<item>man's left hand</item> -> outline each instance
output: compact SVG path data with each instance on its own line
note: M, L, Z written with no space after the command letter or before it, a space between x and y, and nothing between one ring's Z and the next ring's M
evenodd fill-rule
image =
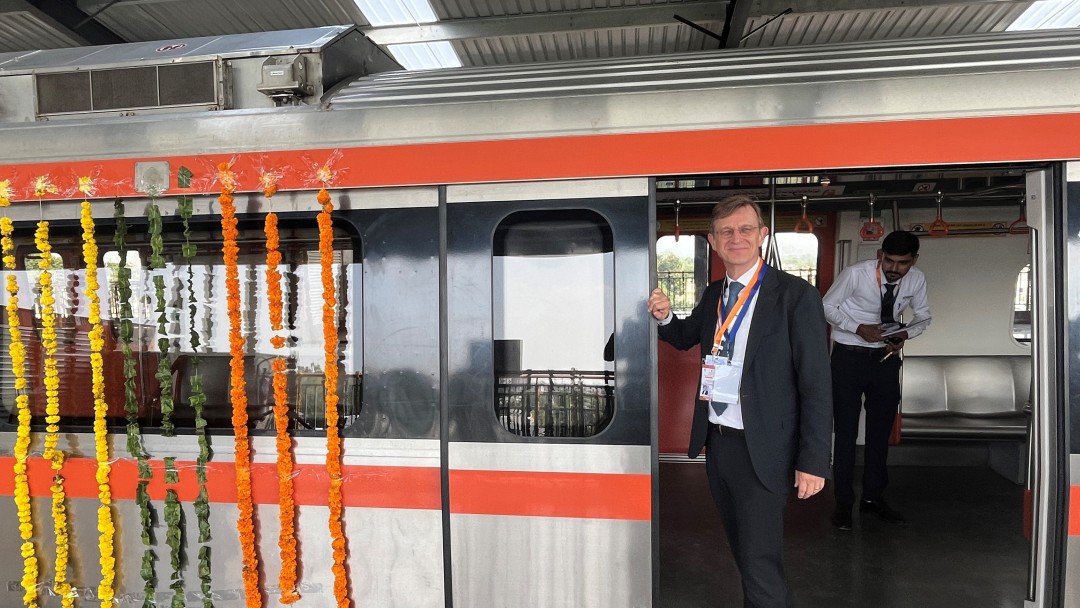
M823 489L825 482L825 478L821 477L799 471L796 471L794 486L798 489L797 494L799 499L806 499L812 497Z

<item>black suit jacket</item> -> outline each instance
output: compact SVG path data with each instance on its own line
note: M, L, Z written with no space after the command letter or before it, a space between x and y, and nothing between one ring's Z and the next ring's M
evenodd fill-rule
M795 470L823 477L829 477L830 466L832 411L831 371L822 301L817 290L804 280L769 267L763 279L750 325L740 391L747 446L755 472L762 483L773 492L787 492L793 485ZM709 285L691 315L685 319L674 318L669 324L659 327L659 337L682 351L699 344L703 358L711 348L717 323L717 305L723 294L723 280ZM688 454L692 458L697 457L705 446L708 434L708 403L699 399L695 407Z

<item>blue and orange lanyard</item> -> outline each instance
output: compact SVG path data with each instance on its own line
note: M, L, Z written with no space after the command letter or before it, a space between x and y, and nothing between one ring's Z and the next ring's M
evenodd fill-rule
M718 303L717 308L718 319L723 320L716 329L712 351L713 356L719 355L725 340L734 340L749 307L748 304L760 289L761 281L768 267L763 260L759 260L757 270L749 283L743 290L734 304L731 311L725 310L725 299L722 295ZM734 347L729 352L729 361L734 354ZM726 331L731 327L730 334Z

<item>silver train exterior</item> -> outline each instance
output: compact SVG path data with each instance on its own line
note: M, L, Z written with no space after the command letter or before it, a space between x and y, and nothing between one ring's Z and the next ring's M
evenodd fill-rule
M1080 236L1080 35L1073 31L711 53L418 73L386 71L377 51L357 50L357 64L379 72L308 91L280 107L256 90L260 78L240 68L304 45L229 42L166 41L152 50L187 44L230 76L210 112L163 108L39 115L33 78L72 61L34 67L48 56L1 59L0 176L52 174L61 179L97 169L131 180L113 187L127 199L129 217L141 218L149 199L135 185L167 170L159 202L166 218L176 217L175 174L182 164L204 175L229 158L248 168L247 184L261 157L292 158L298 172L339 152L341 173L332 190L351 305L341 330L352 355L349 373L362 377L362 397L344 427L351 596L357 606L663 606L658 590L656 346L642 306L653 282L655 176L945 164L1043 163L1029 178L1028 219L1036 234L1035 385L1035 531L1029 606L1080 606L1080 510L1068 500L1080 485L1080 410L1069 390L1080 385L1080 369L1070 345L1080 330L1074 248ZM614 362L600 374L610 409L600 429L559 435L498 417L502 374L526 375L493 317L510 314L494 292L498 247L544 250L528 230L551 223L584 236L566 245L604 256L603 324L614 336ZM333 600L325 506L324 441L317 429L297 431L298 491L302 606L324 606ZM211 496L213 590L217 607L243 606L235 505L225 493ZM86 596L98 582L93 495L69 499L74 543L70 581ZM141 605L139 523L133 501L117 501L120 605ZM275 605L277 496L271 473L256 490L259 551L266 605ZM71 195L11 207L10 214L23 229L43 214L59 227L78 220L78 204ZM317 210L310 184L297 177L273 201L274 209L295 225ZM167 439L147 431L147 448L153 457L175 456L187 476L198 450L190 433ZM61 445L73 462L92 458L93 439L86 424L65 429ZM220 486L226 487L232 440L227 429L211 435ZM218 216L213 186L195 187L195 218L211 224ZM269 207L254 185L237 198L244 217L260 217ZM273 469L273 437L254 437L255 466ZM18 603L18 561L7 560L5 606ZM191 545L184 575L190 603L199 597ZM340 28L305 34L316 41L351 39L355 31ZM34 501L37 528L47 527L48 492ZM15 434L9 423L0 434L5 466L9 462ZM543 369L526 387L556 386L554 369ZM158 573L158 604L171 600L165 568ZM119 428L111 445L117 462L129 461ZM17 526L8 525L0 545L17 551ZM147 57L133 53L104 67L145 64ZM14 504L2 501L0 521L16 522ZM107 226L112 202L99 201L94 212ZM517 245L497 245L500 234L523 234ZM38 545L51 556L50 535L42 533ZM187 514L187 537L194 538L194 517ZM231 100L251 99L250 108L227 104ZM563 301L569 319L579 302Z

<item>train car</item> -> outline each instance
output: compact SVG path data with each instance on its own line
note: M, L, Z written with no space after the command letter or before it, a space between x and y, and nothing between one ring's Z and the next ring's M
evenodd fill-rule
M775 260L826 290L839 268L875 254L877 226L924 233L924 262L933 281L934 329L905 352L905 432L915 454L981 454L1017 488L1015 535L1028 531L1001 601L1035 607L1080 607L1080 515L1071 465L1080 463L1080 412L1072 396L1080 380L1073 342L1080 330L1074 249L1080 237L1080 33L1063 31L772 49L406 73L354 28L344 27L0 55L0 173L13 233L3 275L10 294L0 364L0 466L27 474L3 476L0 545L34 558L37 572L6 559L3 605L97 605L275 606L296 598L299 606L631 607L697 605L680 594L709 578L663 547L680 533L667 519L680 489L660 481L701 470L683 463L696 362L659 344L644 302L657 283L691 303L699 286L723 272L701 244L708 204L727 193L749 192L770 210ZM964 605L978 578L917 591L911 605ZM828 606L874 602L836 572L806 571L836 587ZM109 490L115 564L100 565L102 488ZM784 256L788 233L810 233L812 268ZM668 248L689 259L688 266L657 268ZM63 455L59 484L47 458L52 440ZM268 233L274 235L281 262L266 261ZM789 561L812 564L808 549L789 552ZM104 462L112 465L106 483L94 477ZM91 393L100 375L102 404Z

